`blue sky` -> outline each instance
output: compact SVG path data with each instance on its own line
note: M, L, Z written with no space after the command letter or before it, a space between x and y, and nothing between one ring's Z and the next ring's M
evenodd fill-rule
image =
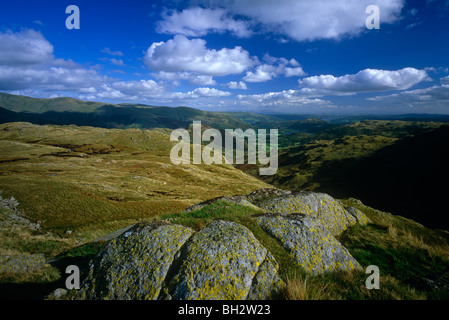
M241 111L287 113L354 114L449 113L449 0L406 1L402 0L278 0L110 1L101 0L95 1L31 1L2 2L0 13L0 92L47 98L68 96L79 99L117 103L142 103L151 105L184 106L216 111ZM66 8L75 4L80 10L80 29L66 29ZM380 29L370 29L366 27L368 5L376 5L380 11Z

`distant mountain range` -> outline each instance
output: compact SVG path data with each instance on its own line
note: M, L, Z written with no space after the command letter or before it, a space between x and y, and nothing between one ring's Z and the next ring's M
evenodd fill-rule
M38 124L45 124L66 125L73 124L83 126L91 126L107 128L139 128L143 129L162 128L176 129L181 127L185 128L194 121L201 121L206 125L219 129L232 128L248 128L248 124L231 114L204 111L186 107L159 107L136 104L111 104L96 102L91 102L68 98L41 99L0 93L0 123L23 121Z
M186 128L194 121L202 121L205 125L219 129L256 128L276 128L282 130L286 134L302 132L313 133L335 126L366 120L393 120L416 121L436 121L445 122L449 121L449 115L427 114L381 115L351 116L335 116L291 114L259 114L247 112L210 112L187 107L168 107L126 103L120 104L86 101L66 97L45 99L2 93L0 91L0 123L23 121L38 124L45 124L66 125L70 124L92 126L107 128L139 128L143 129L162 128L176 129L181 127Z

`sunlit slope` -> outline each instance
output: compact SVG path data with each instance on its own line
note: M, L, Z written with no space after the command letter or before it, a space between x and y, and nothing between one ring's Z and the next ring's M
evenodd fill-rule
M246 193L269 185L245 174L229 165L173 165L170 160L170 151L175 142L170 142L170 130L157 129L151 130L130 129L126 130L71 126L35 125L28 123L8 123L0 125L0 190L3 190L3 196L13 196L19 201L22 210L30 219L41 222L44 228L68 229L87 228L95 224L114 223L131 219L146 219L165 213L178 212L188 206L213 197Z

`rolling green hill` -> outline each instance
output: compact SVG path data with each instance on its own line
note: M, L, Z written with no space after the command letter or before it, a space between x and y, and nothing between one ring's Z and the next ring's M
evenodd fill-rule
M158 107L135 104L111 104L83 101L71 98L40 99L0 93L0 123L23 121L38 124L47 124L66 125L73 124L83 126L91 126L107 128L140 128L144 129L161 128L177 129L181 127L185 128L194 121L201 121L205 124L218 129L235 128L248 129L248 124L230 114L204 111L186 107Z
M23 212L34 221L39 221L44 228L60 232L69 228L83 233L101 229L109 229L108 224L115 226L134 219L148 219L164 213L174 212L200 201L211 197L244 193L259 187L267 187L266 183L245 174L229 165L189 165L177 166L170 162L170 150L175 143L170 141L169 131L161 129L149 130L130 129L126 130L70 126L41 126L28 123L9 123L0 125L0 189L6 197L14 196L22 205Z
M0 107L15 112L21 112L38 113L38 114L50 111L63 112L67 111L78 112L90 112L94 111L103 105L104 103L83 101L71 98L64 98L42 99L3 93L0 92Z

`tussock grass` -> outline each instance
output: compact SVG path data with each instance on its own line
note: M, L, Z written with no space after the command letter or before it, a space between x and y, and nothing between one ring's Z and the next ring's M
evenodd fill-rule
M328 289L331 283L326 283L324 286L320 287L314 284L314 282L310 275L305 274L307 275L295 273L287 276L285 280L285 285L282 292L284 299L289 300L329 300L330 296L329 297Z
M362 271L353 271L351 272L334 272L317 276L306 275L302 274L295 274L288 277L283 292L284 299L291 300L423 300L428 297L424 294L409 286L402 283L395 278L389 275L381 275L380 280L380 289L366 289L365 283L367 275Z
M52 283L57 281L61 278L61 274L58 269L50 265L46 265L39 269L29 272L0 272L0 285L6 283L24 284L28 283L39 284L45 284Z

